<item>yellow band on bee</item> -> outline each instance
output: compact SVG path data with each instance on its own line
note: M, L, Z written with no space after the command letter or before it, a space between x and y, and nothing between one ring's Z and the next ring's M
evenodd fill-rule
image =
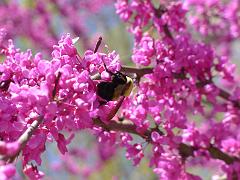
M125 84L121 84L117 86L114 90L114 92L112 100L119 100L117 99L121 96L129 96L133 88L133 81L130 77L126 76L127 80L127 83Z
M129 96L130 95L133 88L133 81L130 77L126 76L127 80L127 85L125 85L129 87L126 87L125 92L122 94L125 96Z

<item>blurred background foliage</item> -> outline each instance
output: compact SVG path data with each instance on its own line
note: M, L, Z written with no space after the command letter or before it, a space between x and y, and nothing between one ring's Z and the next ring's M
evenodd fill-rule
M79 19L79 23L83 25L87 39L90 43L90 48L94 49L94 48L99 36L103 36L103 42L108 46L109 50L116 50L120 55L125 64L130 63L131 53L132 48L133 44L133 39L127 31L126 26L120 20L118 16L115 12L114 1L109 0L109 1L106 5L102 5L100 10L93 13L84 11L83 14L84 19ZM59 13L57 9L54 5L54 3L46 3L47 7L47 11L51 12L51 16L50 27L58 38L59 39L63 34L70 33L72 37L80 37L79 41L76 46L81 56L87 49L83 47L84 42L82 40L80 35L75 33L67 24L63 15ZM36 46L35 42L28 39L30 38L23 35L19 35L14 37L14 41L17 47L18 47L22 50L32 49L34 53L41 51L43 48ZM18 5L25 9L32 10L36 8L36 1L32 0L18 0ZM102 44L102 50L106 50ZM81 17L81 7L79 11ZM5 0L6 4L10 1ZM34 21L37 19L33 18L32 20ZM90 2L92 1L86 0Z

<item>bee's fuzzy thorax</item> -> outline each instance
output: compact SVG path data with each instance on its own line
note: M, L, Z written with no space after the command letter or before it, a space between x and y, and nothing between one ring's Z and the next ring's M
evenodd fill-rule
M117 100L122 96L129 96L133 88L133 80L129 77L119 72L118 72L112 75L112 81L104 82L100 82L97 86L97 94L103 99L107 101L116 100Z

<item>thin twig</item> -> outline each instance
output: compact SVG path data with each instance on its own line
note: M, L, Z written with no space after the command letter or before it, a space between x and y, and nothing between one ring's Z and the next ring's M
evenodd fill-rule
M33 122L27 129L19 138L18 141L21 145L20 151L21 150L25 147L25 146L28 141L32 136L35 131L43 121L43 117L41 116L39 116L37 120L33 121Z
M53 100L54 100L57 93L57 89L61 75L61 72L58 72L58 74L55 80L54 88L52 92L52 96Z
M43 117L42 116L38 116L40 117L32 123L23 134L19 137L17 141L20 145L19 149L18 150L14 155L10 156L5 156L1 157L1 160L8 161L10 163L12 163L15 159L20 153L23 149L29 140L32 136L35 131L43 121Z
M116 131L125 132L137 135L145 139L149 137L151 133L151 131L149 130L146 131L142 134L141 135L138 131L137 133L137 127L133 124L124 122L124 121L120 123L112 120L107 124L103 122L99 119L94 119L94 124L98 126L103 128L103 129L108 131L111 130Z

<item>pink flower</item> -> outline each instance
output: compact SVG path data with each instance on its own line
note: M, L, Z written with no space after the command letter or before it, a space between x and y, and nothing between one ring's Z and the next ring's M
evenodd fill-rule
M13 178L16 172L15 166L12 164L8 164L6 165L0 165L0 176L2 180L5 180Z
M145 34L142 38L139 44L134 45L136 46L133 51L133 55L132 58L135 63L138 64L145 66L146 66L150 65L152 57L154 56L155 51L154 46L154 42L152 38L147 34Z
M44 173L38 170L36 166L31 165L27 165L25 166L23 171L25 175L31 179L36 180L40 179L44 177Z
M144 156L142 148L143 147L139 144L133 144L135 145L130 145L127 147L127 151L126 155L127 159L131 160L133 161L133 165L135 166L139 164L141 160Z
M128 21L132 14L132 12L128 5L128 2L124 0L125 1L119 0L118 0L115 5L117 15L118 13L120 17L120 18L124 20L124 21Z
M7 156L13 156L17 154L19 150L20 146L19 142L15 141L16 142L10 142L6 143L2 141L0 143L0 154Z

